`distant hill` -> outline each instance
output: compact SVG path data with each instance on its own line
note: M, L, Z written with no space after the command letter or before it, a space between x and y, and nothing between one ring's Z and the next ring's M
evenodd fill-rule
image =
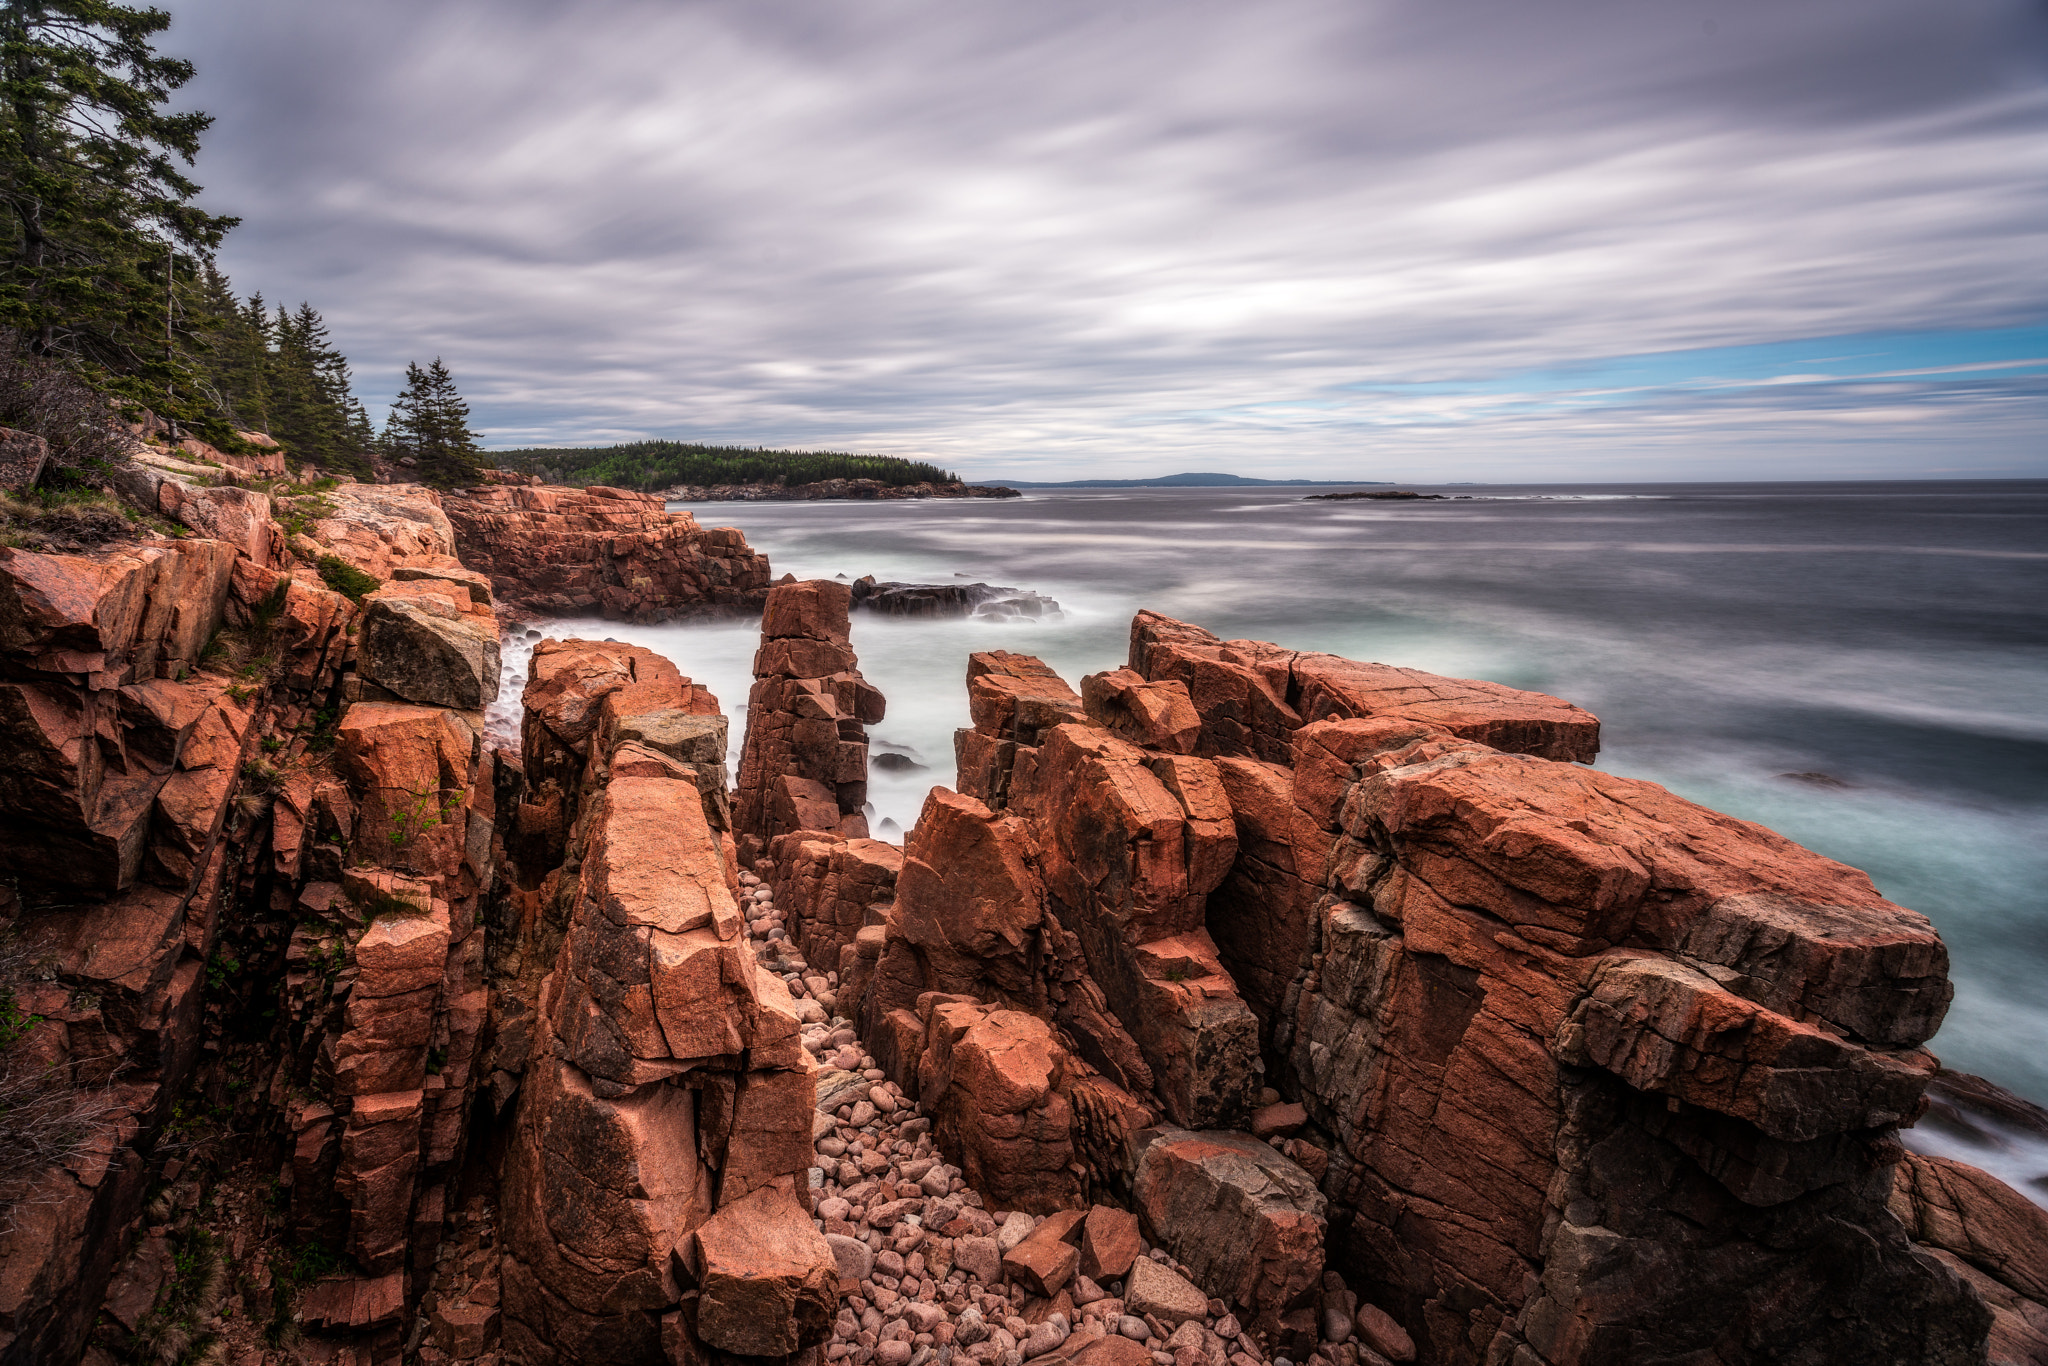
M1355 480L1259 479L1223 473L1183 473L1175 475L1146 478L1110 478L1051 482L1003 481L1007 486L1022 489L1156 487L1254 487L1283 486L1338 486L1383 485L1390 481Z
M533 448L490 452L500 468L537 475L552 483L607 486L652 491L678 485L773 484L806 484L835 479L871 479L893 488L922 483L958 484L958 475L927 463L885 456L830 452L807 452L716 446L653 439L605 447Z

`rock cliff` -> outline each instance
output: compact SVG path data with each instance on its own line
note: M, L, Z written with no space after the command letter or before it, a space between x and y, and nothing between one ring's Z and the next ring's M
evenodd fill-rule
M505 480L442 499L462 563L489 576L505 603L523 612L555 616L598 615L608 619L655 622L681 617L740 614L758 609L769 579L766 559L749 549L738 530L700 528L688 512L667 512L661 498L628 490L597 487L573 490L501 477Z
M1306 1366L2048 1361L2048 1213L1979 1170L1900 1148L1937 1068L1925 1048L1950 999L1945 949L1926 920L1881 898L1864 875L1651 785L1594 769L1598 721L1558 698L1239 640L1142 612L1124 665L1068 682L1028 655L973 654L954 789L934 788L902 846L868 837L866 729L885 709L851 649L846 585L769 581L759 555L638 495L505 482L467 494L345 484L310 508L157 464L136 485L201 535L131 539L75 553L0 552L0 1147L0 1362L848 1363L852 1366ZM507 605L641 619L760 608L764 616L737 775L719 702L671 660L622 642L548 638L531 651L517 752L484 741Z

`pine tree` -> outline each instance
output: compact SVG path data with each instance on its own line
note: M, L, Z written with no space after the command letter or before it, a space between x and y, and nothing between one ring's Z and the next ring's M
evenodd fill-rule
M437 357L428 368L408 363L405 389L393 403L383 442L387 454L398 460L412 459L422 480L439 488L476 484L479 470L488 464L475 440L479 434L468 429L469 411L444 363Z
M150 41L171 22L168 13L96 0L6 0L0 7L0 238L0 322L14 329L34 353L78 362L112 388L174 416L200 413L190 359L182 354L212 315L194 306L203 287L197 266L237 220L203 212L190 202L199 189L178 167L193 161L210 115L166 110L172 94L193 75L190 63L156 54Z

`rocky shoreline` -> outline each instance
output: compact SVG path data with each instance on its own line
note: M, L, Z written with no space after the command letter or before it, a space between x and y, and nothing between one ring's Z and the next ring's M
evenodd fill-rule
M706 529L649 495L512 480L445 496L411 485L341 485L312 513L157 455L121 485L191 531L67 551L0 548L0 915L26 953L7 1079L77 1103L61 1160L13 1169L0 1245L0 1363L739 1363L1023 1366L1586 1366L1615 1361L2048 1362L2048 1212L1974 1167L1904 1152L1895 1135L1935 1098L1949 1124L1980 1107L2022 1126L2040 1113L1982 1081L1942 1076L1926 1048L1952 994L1939 936L1855 871L1650 785L1594 769L1599 721L1559 698L1242 640L1141 612L1124 665L1068 683L1035 657L990 650L963 661L972 724L956 736L957 771L899 843L869 837L869 730L887 711L849 644L854 587L778 580L737 531ZM620 642L543 639L532 651L516 748L487 740L503 619L541 611L641 620L758 613L763 626L736 773L722 704L671 660Z

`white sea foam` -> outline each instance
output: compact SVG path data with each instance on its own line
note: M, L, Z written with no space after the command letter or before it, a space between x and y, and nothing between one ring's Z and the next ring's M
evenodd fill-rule
M2048 784L2038 771L2048 738L2048 591L2039 521L2016 520L2011 489L1936 498L1922 485L1894 491L1561 494L1514 490L1486 494L1484 519L1249 497L1242 490L1046 497L990 504L731 504L697 510L706 524L738 524L781 574L946 583L962 577L1044 593L1062 604L1056 622L903 621L856 614L853 641L864 671L889 699L874 745L914 754L924 771L872 773L873 821L910 825L931 785L953 783L952 731L966 724L965 656L993 647L1038 654L1069 680L1123 663L1131 613L1148 606L1218 631L1552 692L1591 708L1607 725L1602 767L1651 779L1870 872L1883 893L1932 917L1950 947L1958 996L1935 1046L1947 1062L2043 1100L2048 1089ZM756 630L754 622L646 627L585 620L545 629L643 642L713 689L733 718L736 757ZM492 724L513 729L525 662L516 642L506 650L508 685ZM1853 784L1840 790L1787 782L1779 775L1817 770Z

